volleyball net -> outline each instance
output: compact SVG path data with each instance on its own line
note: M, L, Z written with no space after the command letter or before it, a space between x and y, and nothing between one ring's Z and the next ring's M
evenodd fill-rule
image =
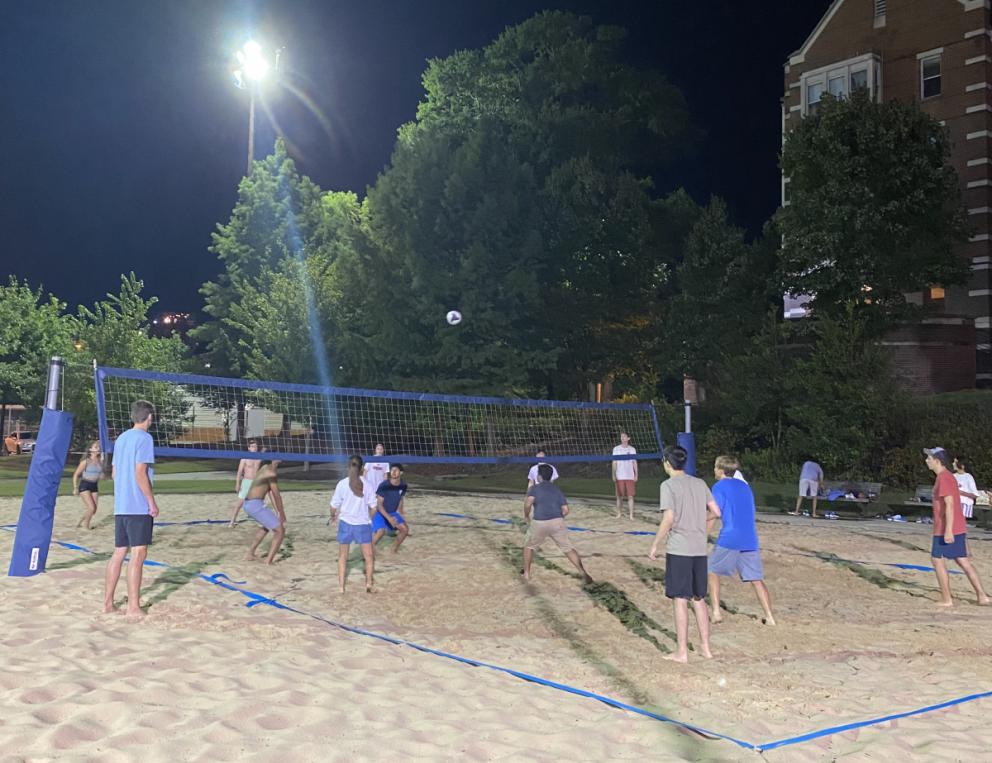
M343 461L353 454L372 455L376 443L382 443L388 455L380 459L408 463L533 463L535 451L544 450L554 462L596 462L624 458L659 459L663 448L656 412L651 404L616 404L430 394L335 387L98 367L95 376L100 441L105 452L112 452L114 440L132 425L129 412L136 399L154 403L156 410L152 432L158 456L229 458L251 457L248 443L255 442L268 458L295 461L326 462ZM617 457L610 454L624 431L639 452L635 456Z

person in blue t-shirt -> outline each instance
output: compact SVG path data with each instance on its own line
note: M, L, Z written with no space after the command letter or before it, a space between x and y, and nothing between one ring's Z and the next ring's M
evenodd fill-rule
M130 550L127 578L127 602L126 615L136 617L145 615L139 605L139 599L143 565L147 554L147 547L152 541L154 519L159 513L152 487L154 456L154 442L148 431L152 423L155 410L150 401L138 400L132 405L131 414L133 426L118 437L114 445L112 461L112 475L114 483L115 549L107 567L103 613L115 612L114 596L124 560Z
M374 547L388 530L397 532L396 540L392 548L392 552L396 553L403 542L409 534L409 526L404 515L404 501L407 490L407 484L402 480L403 468L401 464L395 463L390 465L388 479L381 481L376 489L377 505L377 510L372 519L373 538L372 543Z
M743 582L750 582L753 586L765 616L763 622L770 625L776 625L771 609L770 594L763 580L763 568L756 529L754 496L748 484L732 477L740 467L735 457L720 456L715 460L714 473L717 481L712 488L712 494L720 509L722 526L714 548L708 560L708 581L712 606L712 622L717 623L721 622L719 578L738 574Z

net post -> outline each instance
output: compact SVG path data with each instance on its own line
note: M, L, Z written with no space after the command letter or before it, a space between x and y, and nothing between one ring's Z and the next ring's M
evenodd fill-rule
M50 410L59 410L58 400L60 387L65 365L63 358L59 356L52 356L49 364L44 407Z
M99 439L102 453L106 454L110 453L110 443L107 423L105 394L103 381L105 375L103 370L99 368L96 359L93 359L93 366L98 425Z

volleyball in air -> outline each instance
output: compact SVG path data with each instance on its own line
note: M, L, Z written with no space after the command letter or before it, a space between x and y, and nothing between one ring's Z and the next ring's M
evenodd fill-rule
M460 312L456 310L450 310L446 315L446 320L449 325L454 326L459 324L462 320L462 316Z

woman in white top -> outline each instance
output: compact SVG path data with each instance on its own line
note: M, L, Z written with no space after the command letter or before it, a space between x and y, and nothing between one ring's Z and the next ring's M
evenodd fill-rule
M965 518L972 518L974 505L978 495L978 491L976 483L972 475L966 471L966 465L959 459L955 458L953 462L954 477L959 487L961 505L963 514Z
M382 482L389 477L389 463L385 461L374 461L366 464L364 471L364 481L367 482L374 493ZM380 442L375 444L374 449L374 456L379 457L383 457L385 453L384 444Z
M372 527L371 512L375 511L377 504L376 495L362 478L363 460L359 455L352 455L348 462L348 476L338 482L331 500L331 522L337 520L340 513L337 537L339 545L338 571L340 592L344 594L347 569L347 562L351 543L361 544L365 565L366 591L373 593L373 581L374 561L372 541Z

